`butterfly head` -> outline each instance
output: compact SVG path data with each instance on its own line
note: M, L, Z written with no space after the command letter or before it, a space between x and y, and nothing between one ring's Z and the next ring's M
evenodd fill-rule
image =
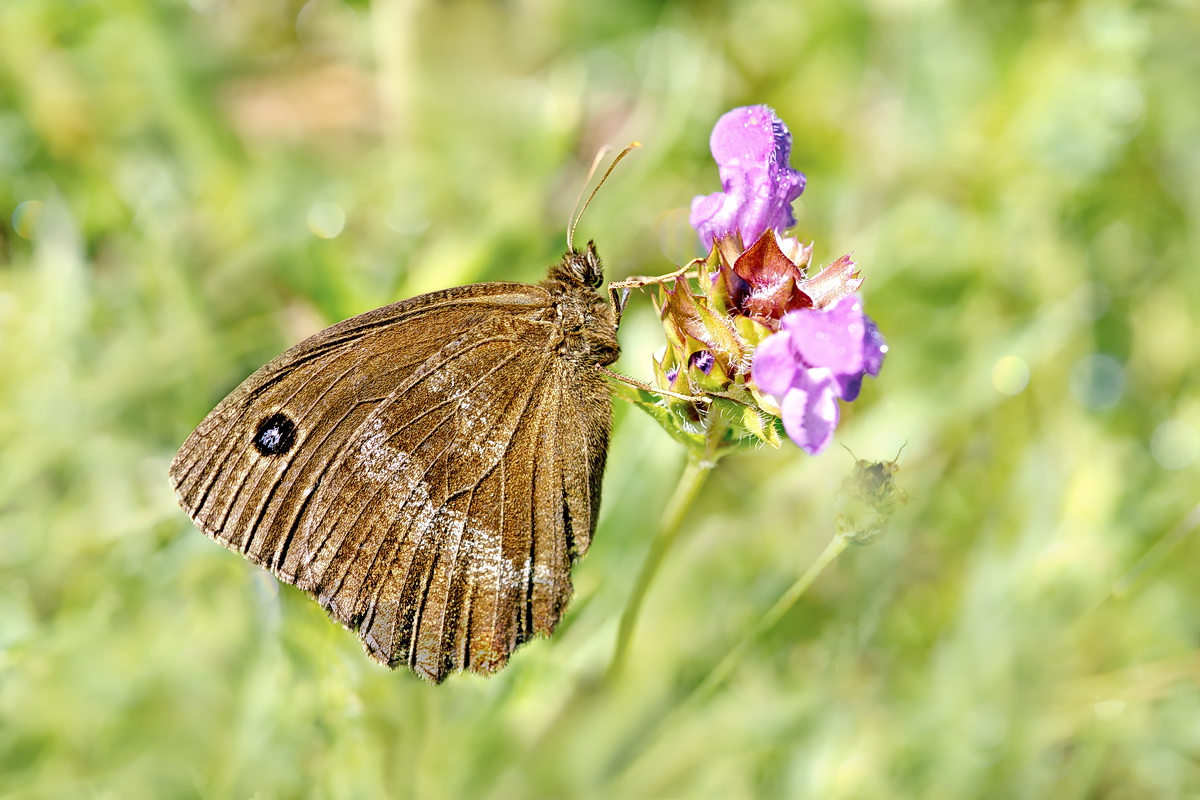
M559 279L566 283L580 285L593 289L597 289L601 287L604 281L603 269L601 261L593 242L589 241L587 246L583 252L572 250L565 254L561 262L552 269L550 277Z

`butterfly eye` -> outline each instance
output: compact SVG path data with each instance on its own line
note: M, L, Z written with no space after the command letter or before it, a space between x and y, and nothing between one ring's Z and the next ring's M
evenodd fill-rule
M286 416L282 414L274 414L261 422L254 436L253 443L258 452L265 456L273 456L285 454L294 445L296 428L295 424Z

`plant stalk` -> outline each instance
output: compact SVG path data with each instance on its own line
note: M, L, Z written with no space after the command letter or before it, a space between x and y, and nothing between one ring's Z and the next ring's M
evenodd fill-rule
M713 691L727 678L746 651L757 639L773 627L794 605L824 570L837 559L851 542L839 533L834 536L814 562L784 593L745 636L727 653L689 697L689 702L699 700Z
M631 595L620 621L614 653L605 677L605 681L612 681L618 677L623 667L644 600L667 554L671 549L687 513L715 463L715 459L689 450L686 465L674 492L664 512L663 519L646 559L637 578Z

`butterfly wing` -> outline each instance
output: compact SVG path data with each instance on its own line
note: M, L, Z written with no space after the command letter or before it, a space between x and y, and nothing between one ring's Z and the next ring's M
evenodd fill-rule
M402 663L437 682L457 668L489 673L503 666L512 650L535 633L550 633L571 595L569 563L585 551L594 527L611 410L600 376L558 357L555 308L544 288L522 284L484 284L417 297L340 323L295 346L250 377L210 413L184 444L172 465L171 476L181 503L204 532L314 596L336 620L358 631L371 656L394 667Z

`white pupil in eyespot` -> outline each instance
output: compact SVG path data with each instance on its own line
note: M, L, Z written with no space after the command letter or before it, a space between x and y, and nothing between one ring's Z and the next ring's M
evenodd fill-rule
M282 434L278 426L273 426L262 432L260 439L261 444L265 447L272 450L276 449L280 444L282 440Z

